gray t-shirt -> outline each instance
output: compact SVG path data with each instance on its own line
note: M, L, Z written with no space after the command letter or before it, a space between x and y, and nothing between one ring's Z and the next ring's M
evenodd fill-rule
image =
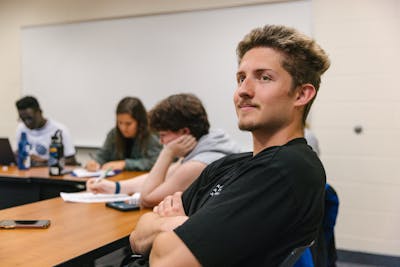
M227 155L241 152L238 146L225 132L220 129L215 130L211 130L208 134L203 136L198 140L198 144L196 146L182 161L182 163L192 160L203 162L207 165Z

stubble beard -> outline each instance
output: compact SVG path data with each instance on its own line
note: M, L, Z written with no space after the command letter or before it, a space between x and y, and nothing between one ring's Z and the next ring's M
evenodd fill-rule
M240 121L239 119L238 124L238 128L243 131L256 132L256 131L267 132L273 132L283 127L284 123L283 121L279 120L272 121L266 122L245 121Z
M238 128L243 131L247 131L251 132L259 129L260 127L260 126L252 122L240 122L239 120L238 124Z

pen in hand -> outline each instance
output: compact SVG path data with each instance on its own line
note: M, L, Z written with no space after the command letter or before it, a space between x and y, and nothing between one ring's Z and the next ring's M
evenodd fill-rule
M107 170L102 173L99 177L97 177L95 182L97 183L101 181L102 179L107 177L108 173L112 170L112 168L108 168Z

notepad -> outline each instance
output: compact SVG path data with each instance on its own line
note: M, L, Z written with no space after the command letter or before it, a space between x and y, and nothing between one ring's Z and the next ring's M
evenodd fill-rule
M106 173L106 170L93 171L89 171L83 168L77 168L72 171L72 175L78 177L82 178L87 177L98 177ZM109 171L107 174L107 177L113 176L117 174L119 172L114 170L113 171Z
M132 195L122 194L94 194L89 192L69 193L61 192L60 195L64 201L68 202L87 203L98 203L107 202L124 201L128 201L128 202L133 204L135 203L139 203L140 195L140 193L136 193Z

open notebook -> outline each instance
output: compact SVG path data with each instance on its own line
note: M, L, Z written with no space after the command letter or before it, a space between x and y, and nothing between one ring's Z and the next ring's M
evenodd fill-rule
M13 152L8 138L0 138L0 165L15 165L16 163L16 161L15 156Z

